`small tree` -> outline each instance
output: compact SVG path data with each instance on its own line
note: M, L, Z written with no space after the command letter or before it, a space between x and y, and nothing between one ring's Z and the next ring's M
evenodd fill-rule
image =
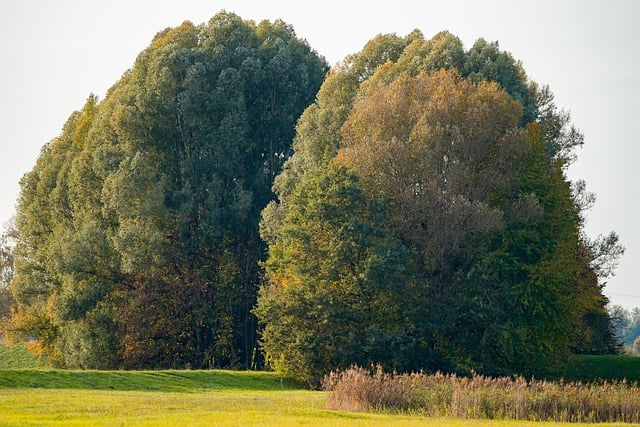
M17 231L15 227L15 216L6 226L0 237L0 333L2 333L4 323L10 316L12 311L16 306L16 302L11 291L10 286L14 276L14 265L13 248L17 235Z
M264 265L270 282L262 287L259 303L254 312L265 325L262 338L268 360L277 370L317 386L325 373L334 367L346 368L353 364L367 365L376 361L391 369L411 369L421 354L406 322L407 313L412 311L411 264L407 249L387 231L385 206L366 199L359 187L355 175L346 168L337 166L308 175L305 183L299 186L289 200L288 214L281 221L282 233L275 236L263 227L263 236L270 244L270 257ZM275 206L271 205L264 213L264 226Z

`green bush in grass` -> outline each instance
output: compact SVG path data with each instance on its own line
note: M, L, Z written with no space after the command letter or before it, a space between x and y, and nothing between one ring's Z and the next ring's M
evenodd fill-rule
M43 367L45 366L38 356L31 353L22 345L10 347L0 342L0 369L11 369L34 368Z

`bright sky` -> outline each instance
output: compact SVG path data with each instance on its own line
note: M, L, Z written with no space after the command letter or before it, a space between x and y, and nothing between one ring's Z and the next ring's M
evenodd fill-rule
M638 188L640 149L635 136L640 113L640 79L637 74L640 63L640 0L539 0L527 3L510 0L417 0L367 1L325 0L321 2L274 0L221 1L185 0L0 0L0 214L0 224L5 223L14 213L20 178L33 167L42 145L60 134L62 126L73 111L81 108L90 92L102 97L133 63L138 53L147 47L155 34L166 27L175 27L186 19L198 24L206 22L222 8L254 21L282 19L332 64L361 49L368 40L380 33L396 33L402 37L417 27L429 38L444 29L460 37L468 49L478 37L499 42L501 48L520 60L531 79L551 87L558 105L570 111L575 125L586 135L586 145L578 153L578 161L568 170L572 179L584 179L597 197L597 204L588 214L587 233L593 237L614 230L619 233L627 252L604 290L613 303L629 307L640 307L640 228L637 223L640 204Z

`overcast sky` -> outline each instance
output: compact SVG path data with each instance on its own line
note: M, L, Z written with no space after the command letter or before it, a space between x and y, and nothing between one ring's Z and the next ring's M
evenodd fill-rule
M627 250L614 277L609 280L604 292L612 302L627 307L640 307L640 288L637 283L640 272L640 228L637 223L640 212L638 185L640 174L640 150L636 136L640 114L640 79L637 74L640 63L640 0L558 0L516 1L512 0L370 1L325 0L321 2L288 1L112 0L0 0L0 223L5 223L14 213L20 178L33 167L42 146L60 133L64 123L73 111L81 108L90 92L102 99L107 91L133 63L138 53L148 46L155 34L166 27L175 27L187 19L198 25L224 9L254 21L282 19L333 65L351 53L358 52L369 39L380 33L396 33L402 37L417 27L428 38L445 29L460 37L467 49L479 38L496 41L522 63L530 79L549 86L556 96L556 104L571 112L574 124L585 134L585 147L578 151L578 161L568 170L571 179L584 179L598 200L588 216L587 233L593 237L615 230Z

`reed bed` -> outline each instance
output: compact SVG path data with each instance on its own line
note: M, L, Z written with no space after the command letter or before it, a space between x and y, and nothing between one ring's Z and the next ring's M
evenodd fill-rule
M370 370L355 367L339 372L333 372L325 377L322 387L329 392L326 404L328 409L352 411L401 412L440 417L565 422L611 422L640 423L640 389L637 383L622 381L593 383L529 380L519 377L514 379L505 377L495 378L476 375L467 377L453 375L416 373L408 374L386 373L380 367Z

